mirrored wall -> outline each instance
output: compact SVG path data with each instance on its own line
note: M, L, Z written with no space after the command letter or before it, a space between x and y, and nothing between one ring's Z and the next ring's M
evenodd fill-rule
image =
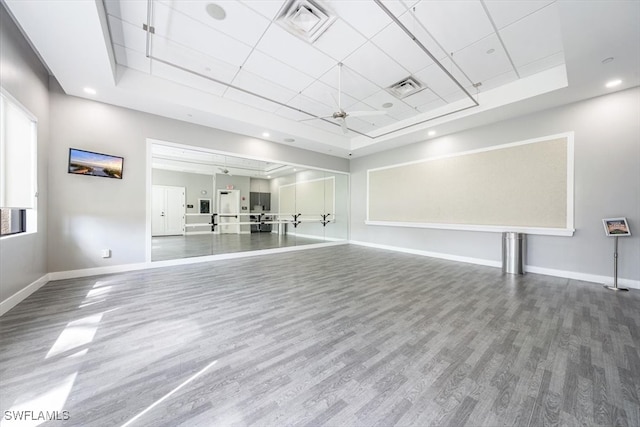
M312 169L304 167L225 155L191 147L154 143L152 147L151 206L151 261L157 261L306 245L348 240L348 202L349 174Z

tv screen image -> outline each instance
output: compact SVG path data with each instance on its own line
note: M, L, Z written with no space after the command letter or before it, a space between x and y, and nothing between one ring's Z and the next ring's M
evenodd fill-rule
M69 150L69 159L68 172L74 174L122 179L123 165L123 158L121 157L71 148Z

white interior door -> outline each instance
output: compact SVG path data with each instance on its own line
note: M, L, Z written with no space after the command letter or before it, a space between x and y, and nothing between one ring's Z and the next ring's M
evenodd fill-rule
M157 236L180 235L184 235L185 213L185 187L161 186L154 185L152 189L152 235Z
M218 190L218 198L219 228L219 232L222 234L238 234L240 231L239 220L240 204L240 194L239 190Z

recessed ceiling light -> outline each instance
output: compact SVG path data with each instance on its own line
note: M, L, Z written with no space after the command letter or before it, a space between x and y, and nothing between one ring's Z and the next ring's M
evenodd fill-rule
M485 52L488 54L493 54L495 51L495 49L493 48L490 49Z
M604 64L607 64L613 61L615 59L612 57L608 57L606 58L601 61L603 65Z
M617 86L621 84L623 80L617 79L615 80L614 80L607 82L605 86L608 88L612 88Z
M265 138L270 136L271 135L267 132L263 132L262 134L263 138L264 136Z
M295 139L293 138L284 138L284 142L288 142L290 143L295 142Z
M95 89L88 87L86 87L82 90L86 93L91 95L95 95L97 93Z
M206 11L213 19L220 20L224 20L226 17L226 12L223 7L215 3L209 3L206 7Z
M271 175L268 175L267 178L271 178Z
M428 136L434 136L436 135L436 131L435 130L431 130L429 131L428 132Z
M386 108L391 108L393 105L393 103L389 102L387 102L381 105L383 106L381 107Z

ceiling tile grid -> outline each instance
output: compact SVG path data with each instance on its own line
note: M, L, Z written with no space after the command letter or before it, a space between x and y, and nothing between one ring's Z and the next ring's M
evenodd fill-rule
M186 46L233 65L239 66L243 64L252 50L252 47L221 32L215 30L210 27L161 3L154 1L153 16L153 25L155 29L155 35L166 38L176 43Z
M499 31L507 49L516 67L519 67L532 62L557 53L563 51L562 37L557 9L553 4L531 14Z
M551 0L513 1L489 0L440 1L424 0L382 0L382 4L406 29L402 28L374 1L344 0L319 1L338 18L316 41L310 42L296 37L275 21L287 1L250 0L218 3L224 8L225 18L219 21L207 13L208 1L185 1L153 0L153 17L152 56L196 73L182 77L163 66L154 68L144 56L147 34L141 27L146 20L146 2L105 0L117 63L192 87L200 83L207 92L218 93L220 85L206 78L228 83L261 96L231 89L224 89L223 97L297 121L307 119L308 115L293 110L298 109L320 117L329 116L337 111L384 110L387 116L348 118L348 127L367 134L443 105L469 98L455 80L472 96L563 63L560 25L555 6ZM384 89L411 76L423 84L426 88L401 100ZM445 68L445 72L423 49L427 49ZM310 123L321 128L337 125ZM287 104L294 109L283 107L277 103Z
M226 1L222 3L225 13L225 19L215 19L208 14L206 8L211 2L205 1L178 1L156 0L158 3L171 8L176 12L184 15L206 26L223 33L249 46L255 45L260 39L265 31L271 23L270 19L267 19L247 6L239 2L233 1Z

